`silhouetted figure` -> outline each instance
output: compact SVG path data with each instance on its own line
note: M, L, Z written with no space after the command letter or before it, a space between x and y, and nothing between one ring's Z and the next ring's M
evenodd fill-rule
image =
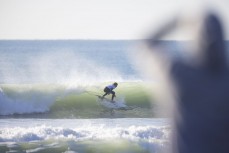
M174 127L172 137L172 153L229 153L229 71L227 63L227 58L223 32L219 18L215 14L211 13L205 17L201 32L200 46L198 51L200 56L196 56L194 60L174 59L171 60L171 65L169 71L169 77L173 85L174 93L175 100L174 115ZM159 45L154 39L160 37L158 34L150 40L148 42L150 46ZM165 29L170 29L171 24Z

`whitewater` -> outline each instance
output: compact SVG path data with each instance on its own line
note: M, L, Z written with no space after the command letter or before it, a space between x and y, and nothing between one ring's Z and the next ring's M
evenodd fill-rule
M108 144L110 148L114 148L122 144L123 148L116 148L116 151L121 150L129 152L129 151L138 152L160 152L168 148L170 129L169 121L166 119L145 119L133 118L131 119L58 119L54 120L46 119L4 119L0 120L0 150L4 148L9 151L36 152L42 151L47 152L56 148L61 148L62 152L86 152L91 146L84 145L90 142L96 143L95 150L101 150L102 153L107 151L98 147L101 146ZM116 144L118 139L120 144ZM26 143L28 146L24 146Z

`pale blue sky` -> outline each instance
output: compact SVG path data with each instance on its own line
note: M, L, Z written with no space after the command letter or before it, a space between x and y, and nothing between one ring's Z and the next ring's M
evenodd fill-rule
M229 17L228 0L205 0L198 2L201 0L119 0L0 0L0 39L139 39L144 38L146 33L157 28L163 22L177 14L181 13L188 10L195 12L197 8L201 8L206 5L213 6L219 11L228 28L229 22ZM172 37L175 39L180 37L176 35ZM227 38L229 38L229 34L227 34Z

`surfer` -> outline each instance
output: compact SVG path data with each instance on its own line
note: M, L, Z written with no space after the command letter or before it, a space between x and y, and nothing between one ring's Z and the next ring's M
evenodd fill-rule
M113 91L118 85L118 83L114 82L114 83L105 87L104 90L105 94L101 97L103 98L107 95L112 94L112 98L111 101L114 102L113 100L115 96L116 98L115 92Z

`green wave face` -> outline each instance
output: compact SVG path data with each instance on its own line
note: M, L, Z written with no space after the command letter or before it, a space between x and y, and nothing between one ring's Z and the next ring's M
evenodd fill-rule
M141 82L124 82L119 84L119 86L114 90L116 93L115 101L118 103L122 103L126 107L119 107L114 109L104 106L101 102L97 95L103 95L103 89L106 85L111 83L100 83L95 85L87 86L70 87L63 85L1 85L3 91L0 96L2 103L1 117L9 117L7 116L18 118L16 117L59 118L119 118L126 117L131 118L154 117L153 109L152 104L150 96L151 92L145 83ZM107 95L106 98L111 100L111 95Z

